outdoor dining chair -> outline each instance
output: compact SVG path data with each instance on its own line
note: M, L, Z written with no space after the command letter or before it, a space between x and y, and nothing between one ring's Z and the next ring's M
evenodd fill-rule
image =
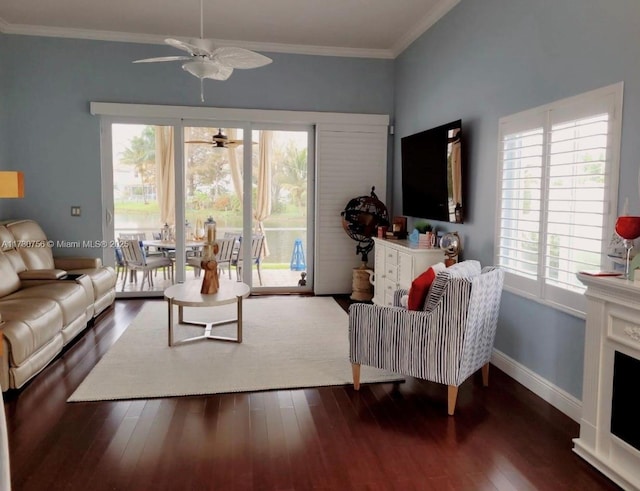
M153 277L150 271L162 269L166 280L168 270L172 283L174 279L173 268L173 259L163 256L157 256L147 257L144 252L139 240L133 239L120 239L119 244L123 257L127 273L130 272L143 271L143 276L140 288L141 291L144 287L145 280L147 280L150 287L153 287ZM122 291L124 291L126 281L123 280Z
M252 237L251 254L251 262L256 265L260 286L262 286L261 269L262 256L265 236L263 235L255 235ZM240 257L242 253L242 247L240 247L238 257L232 258L231 264L236 267L236 276L238 281L241 281L242 275L242 265L243 261Z

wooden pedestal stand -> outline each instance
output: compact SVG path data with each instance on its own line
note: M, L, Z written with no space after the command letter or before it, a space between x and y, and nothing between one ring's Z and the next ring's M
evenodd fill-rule
M369 269L365 263L361 267L353 269L352 295L350 296L351 300L360 301L370 301L373 297L373 286L370 280L373 270Z

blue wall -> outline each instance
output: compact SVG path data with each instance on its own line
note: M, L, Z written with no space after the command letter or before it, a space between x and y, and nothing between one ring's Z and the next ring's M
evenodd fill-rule
M462 117L470 177L470 191L465 224L447 228L459 230L465 239L465 257L479 259L484 265L493 263L498 121L500 117L620 81L625 83L619 207L628 195L632 212L640 214L640 198L638 194L638 166L640 159L640 2L629 0L602 1L598 0L464 0L413 44L396 60L395 81L396 105L396 126L394 172L394 213L401 213L401 175L399 143L401 137ZM576 397L581 398L584 336L584 321L505 292L495 347Z
M7 79L6 72L6 47L5 49L6 36L0 33L0 170L5 168L7 148L6 135L6 131L7 109L6 104L8 99L5 84ZM0 214L2 209L0 203Z
M49 236L55 240L94 240L101 237L101 206L99 118L89 114L89 101L176 105L392 114L393 106L393 61L300 55L270 54L273 64L254 70L238 70L225 82L205 81L205 104L200 104L198 79L181 70L179 65L170 63L134 65L131 60L179 53L168 46L134 44L10 35L0 37L1 68L6 68L0 79L4 85L0 102L6 101L8 124L0 137L0 142L10 142L8 157L12 167L25 171L25 199L3 203L1 218L33 217L39 221ZM82 217L70 217L70 205L82 205ZM89 250L84 253L99 255L99 251Z

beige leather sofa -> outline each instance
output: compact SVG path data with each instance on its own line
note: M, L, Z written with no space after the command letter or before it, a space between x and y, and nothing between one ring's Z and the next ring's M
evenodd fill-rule
M100 259L94 258L53 257L51 246L40 226L34 220L19 220L0 224L0 331L3 335L3 353L0 357L0 385L4 391L10 388L19 388L39 372L77 335L99 314L115 301L116 274L113 268L102 266Z

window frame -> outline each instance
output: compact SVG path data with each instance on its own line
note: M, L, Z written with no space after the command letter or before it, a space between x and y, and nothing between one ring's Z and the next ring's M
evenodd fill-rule
M548 241L548 230L549 220L548 211L551 128L563 121L571 121L605 112L609 113L608 144L608 153L605 164L604 211L601 241L600 268L605 269L611 268L606 253L614 228L616 217L620 167L620 155L623 101L623 82L614 84L500 118L498 128L497 155L497 197L496 202L494 248L494 263L500 265L502 222L504 155L504 140L505 136L542 128L542 143L540 191L540 234L537 255L537 270L535 279L527 278L506 271L504 290L581 318L585 318L586 302L584 295L561 287L546 284L546 248Z

